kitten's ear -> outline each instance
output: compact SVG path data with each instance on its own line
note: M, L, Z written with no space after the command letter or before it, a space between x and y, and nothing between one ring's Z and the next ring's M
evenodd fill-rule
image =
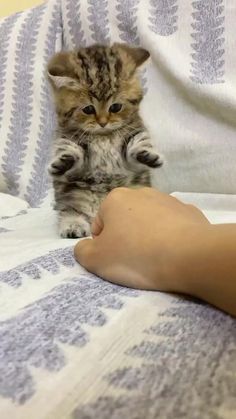
M150 53L145 49L140 47L131 47L126 44L118 43L116 43L112 46L117 50L118 50L120 54L124 61L131 58L136 68L140 66L150 57Z
M71 54L66 52L60 52L53 56L49 62L47 67L48 73L48 77L50 81L54 88L59 89L62 87L66 87L74 89L74 88L78 88L78 81L76 82L72 64L71 61Z

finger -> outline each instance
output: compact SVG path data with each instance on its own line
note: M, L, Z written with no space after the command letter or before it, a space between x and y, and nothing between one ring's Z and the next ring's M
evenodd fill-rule
M104 227L104 224L101 216L99 212L98 213L92 223L91 228L91 232L93 237L95 237L99 235L102 231Z
M96 247L95 240L91 239L86 239L79 241L76 245L74 249L74 254L75 258L79 263L82 266L89 271L93 273L97 273L97 266L99 263L99 259L96 253Z
M208 224L210 224L210 223L208 219L204 213L199 208L194 205L190 204L185 204L186 206L186 208L191 209L192 213L192 214L194 217L195 220L196 214L199 218L199 222L201 219L201 222Z

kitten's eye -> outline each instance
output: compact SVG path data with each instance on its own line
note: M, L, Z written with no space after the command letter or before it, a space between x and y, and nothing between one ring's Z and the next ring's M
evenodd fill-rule
M96 114L96 113L95 109L93 105L89 105L87 106L82 109L84 113L89 115L92 114Z
M114 113L118 113L122 108L122 104L116 103L115 103L111 105L109 109L109 112Z

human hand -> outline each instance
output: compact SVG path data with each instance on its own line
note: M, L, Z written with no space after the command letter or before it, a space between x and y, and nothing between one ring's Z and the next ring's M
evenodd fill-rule
M194 207L183 203L172 197L151 188L146 188L135 190L123 188L119 188L112 191L103 202L92 226L93 239L87 239L79 242L75 248L75 256L79 263L88 270L109 281L122 285L135 288L165 291L186 292L183 271L188 250L194 243L200 232L208 228L209 223L201 211Z

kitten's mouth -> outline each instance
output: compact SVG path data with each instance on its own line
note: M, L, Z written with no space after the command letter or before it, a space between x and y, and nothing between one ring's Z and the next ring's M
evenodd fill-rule
M108 127L104 126L106 127L98 127L93 129L89 129L89 133L91 134L98 135L106 135L112 133L110 132L114 132L121 128L120 126L116 127Z

